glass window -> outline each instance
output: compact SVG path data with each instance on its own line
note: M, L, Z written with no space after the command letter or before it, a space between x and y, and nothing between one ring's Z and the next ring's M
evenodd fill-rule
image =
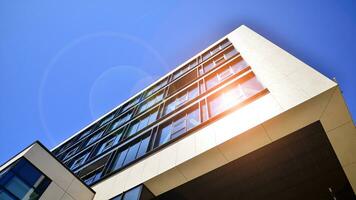
M101 145L99 151L98 149L97 155L98 155L106 151L117 144L118 144L119 141L121 136L121 132L119 135L117 135L105 142Z
M214 68L215 68L229 59L234 56L238 54L238 52L232 47L228 49L222 54L219 54L219 55L215 57L211 60L204 64L202 70L200 70L200 75L204 75L202 74L206 73Z
M137 159L138 158L142 156L147 152L149 145L150 137L145 137L147 138L144 138L141 142L137 155Z
M79 139L81 139L85 137L90 134L91 130L92 129L87 129L89 130L85 130L82 134L81 132L81 135Z
M0 199L8 200L17 199L38 199L41 195L47 188L51 181L28 161L24 158L20 158L20 159L6 169L0 173Z
M78 149L80 147L77 147L73 149L68 152L64 158L65 159L66 159L74 155Z
M122 108L121 112L124 112L130 108L134 105L136 105L140 100L140 96L142 95L139 95L139 96L133 99L129 102L125 104Z
M173 111L183 105L190 100L193 99L199 95L199 90L196 84L194 86L172 98L167 104L165 107L164 111L164 115L165 115Z
M110 121L114 118L115 114L113 114L115 113L111 114L103 119L100 123L99 126L100 127L104 125Z
M172 126L171 128L171 123L170 123L166 125L160 130L160 133L159 146L169 141L170 140L171 132Z
M148 109L163 99L163 93L161 93L149 99L143 103L141 105L139 109L139 113L140 113Z
M167 79L164 79L164 80L155 85L148 90L147 91L145 95L146 97L149 96L157 91L163 87L168 83Z
M124 200L139 200L141 188L140 186L138 187L136 187L126 192L125 193L123 199Z
M241 61L235 61L224 67L214 74L206 78L206 85L207 89L210 89L222 82L233 75L234 74L238 73L242 70L244 69L248 66L246 62L243 60L239 60Z
M230 44L229 39L228 41L227 39L223 41L219 44L215 46L206 52L202 55L203 61L207 60L209 58L213 55L217 53L219 51L223 49L229 45Z
M100 132L93 135L89 140L86 145L87 146L93 143L99 139L100 139L104 132L105 131L100 131Z
M226 89L216 96L215 96L209 100L209 107L211 115L214 116L226 110L252 96L264 89L262 85L259 83L255 77L253 77L248 80L242 83L233 85L233 86Z
M17 200L17 198L16 198L7 192L7 191L0 189L0 199L3 200Z
M186 65L180 69L173 73L173 79L175 79L179 77L191 69L197 66L197 61L195 58L192 62Z
M118 153L112 166L111 171L114 171L122 167L127 153L128 151L128 149L124 149L124 150Z
M191 129L200 124L199 111L198 107L196 107L191 110L168 123L165 123L167 124L161 126L159 130L159 141L157 145L159 146L181 135L187 131Z
M88 185L89 185L95 182L101 178L102 174L102 169L100 169L92 173L86 177L83 178L84 182Z
M128 113L123 116L121 116L114 121L110 128L111 131L118 128L119 127L131 119L132 113L131 111L130 113Z
M137 143L133 145L129 147L129 148L126 158L124 162L124 166L125 165L133 161L134 160L135 160L139 147L140 143Z
M89 153L87 153L83 155L74 161L73 164L72 164L70 169L74 169L78 167L83 164L84 164L84 163L87 159L89 155Z
M153 112L145 116L144 116L136 121L132 123L132 124L129 129L127 137L131 136L135 134L139 131L143 129L149 125L150 124L156 121L158 112L157 113L157 110Z

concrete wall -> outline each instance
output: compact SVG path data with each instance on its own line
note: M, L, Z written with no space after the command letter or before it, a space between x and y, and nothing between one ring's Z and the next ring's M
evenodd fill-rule
M356 151L355 128L336 83L330 80L307 65L244 26L243 25L228 35L229 39L250 65L258 78L270 93L208 126L194 133L167 147L94 186L93 188L97 193L94 199L108 199L141 183L145 184L156 195L160 194L227 163L272 142L313 122L320 120L324 127L354 189L356 188L356 173L355 156Z

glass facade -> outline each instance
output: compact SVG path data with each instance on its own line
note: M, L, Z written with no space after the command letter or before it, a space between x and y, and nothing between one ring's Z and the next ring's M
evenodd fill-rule
M0 200L35 200L39 199L42 194L47 188L51 181L51 180L24 158L20 158L20 159L4 170L0 174Z
M268 92L258 81L249 65L229 41L225 39L211 49L192 59L185 65L172 72L113 111L61 146L54 150L54 154L61 160L76 174L89 184L93 184L121 170L157 149L191 133L208 124L230 110L236 109L259 96Z

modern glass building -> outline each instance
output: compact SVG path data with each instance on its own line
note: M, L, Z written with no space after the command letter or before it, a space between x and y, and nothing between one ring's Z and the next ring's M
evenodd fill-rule
M72 199L124 200L171 199L354 199L356 188L356 130L337 84L246 27L241 26L204 50L65 141L52 150L52 157L78 181L80 185L85 185L87 195L74 197L70 195ZM29 185L31 192L21 193L39 198L51 181L44 173L36 172L46 177L37 185ZM22 199L2 181L9 170L4 170L6 174L1 176L0 194L11 196L3 199ZM26 159L22 158L10 166L14 166Z

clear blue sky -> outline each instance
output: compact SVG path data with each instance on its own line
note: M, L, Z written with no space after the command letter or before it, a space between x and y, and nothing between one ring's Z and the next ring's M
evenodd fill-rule
M329 77L336 77L343 91L351 112L356 116L356 64L356 0L302 0L258 1L252 0L182 1L158 1L80 0L74 1L0 0L0 123L0 164L35 140L40 140L50 149L89 123L176 66L239 26L244 24L256 31Z

